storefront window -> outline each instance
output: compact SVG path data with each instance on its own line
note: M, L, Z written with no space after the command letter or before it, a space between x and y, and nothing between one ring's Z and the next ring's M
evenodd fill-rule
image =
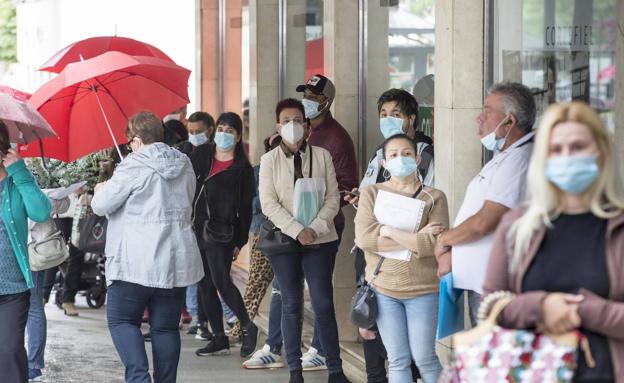
M613 111L615 106L614 91L616 66L615 47L617 33L616 0L495 0L494 47L494 81L519 81L530 87L534 93L540 114L550 103L582 99L596 109L609 129L614 129Z
M400 0L397 5L389 8L389 21L388 36L389 58L388 64L389 78L389 88L401 88L413 93L420 105L420 117L419 126L428 136L433 136L433 89L435 26L435 0Z

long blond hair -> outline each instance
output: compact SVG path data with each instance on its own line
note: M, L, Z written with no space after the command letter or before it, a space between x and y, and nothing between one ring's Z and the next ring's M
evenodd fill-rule
M563 192L552 184L545 176L545 168L549 152L549 142L554 127L561 123L570 121L581 123L587 126L596 142L600 153L597 160L600 172L595 182L583 193L582 198L595 216L606 219L621 215L624 211L624 191L611 136L593 109L583 102L571 102L551 105L544 114L537 132L532 157L529 165L527 177L527 210L511 227L508 233L507 242L511 247L507 250L513 254L510 266L512 272L516 272L527 252L531 238L540 227L552 227L552 220L561 213Z

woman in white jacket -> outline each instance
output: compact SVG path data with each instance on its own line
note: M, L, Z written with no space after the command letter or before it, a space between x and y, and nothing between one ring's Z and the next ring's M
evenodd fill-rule
M185 287L198 282L204 275L196 239L191 226L192 202L195 190L195 176L188 157L163 143L163 125L158 117L149 112L141 112L130 119L126 134L133 152L118 165L111 179L96 186L91 206L95 214L108 216L106 252L106 278L109 285L107 311L108 326L115 346L126 368L126 382L150 382L149 367L140 326L144 308L148 307L152 342L154 382L175 382L180 351L180 339L178 324L185 298Z

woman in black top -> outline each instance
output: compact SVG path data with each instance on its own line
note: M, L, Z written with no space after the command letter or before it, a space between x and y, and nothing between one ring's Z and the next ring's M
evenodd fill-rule
M237 257L240 250L247 242L252 216L252 202L254 190L253 170L245 154L242 141L242 121L237 114L229 112L221 115L217 121L214 142L197 147L190 157L197 179L196 195L194 201L194 227L204 264L205 276L200 283L199 288L200 300L215 336L205 347L196 351L197 356L220 354L229 354L229 342L223 327L223 313L219 298L219 294L234 312L242 325L242 339L241 356L248 356L256 348L257 328L250 319L239 291L232 281L230 271L233 259Z
M624 383L624 287L621 276L624 257L624 195L610 134L590 106L580 102L552 105L545 113L539 127L528 173L528 200L526 204L509 212L503 219L496 232L484 287L485 294L500 290L508 290L517 294L498 319L503 326L513 328L532 328L556 334L579 330L587 339L595 361L595 367L580 353L574 379L574 383Z

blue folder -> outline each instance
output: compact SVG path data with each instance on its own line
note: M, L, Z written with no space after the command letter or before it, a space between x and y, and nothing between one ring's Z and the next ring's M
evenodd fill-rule
M438 324L437 339L439 340L460 331L464 330L464 290L454 288L452 273L448 273L441 278L440 282L438 316Z

